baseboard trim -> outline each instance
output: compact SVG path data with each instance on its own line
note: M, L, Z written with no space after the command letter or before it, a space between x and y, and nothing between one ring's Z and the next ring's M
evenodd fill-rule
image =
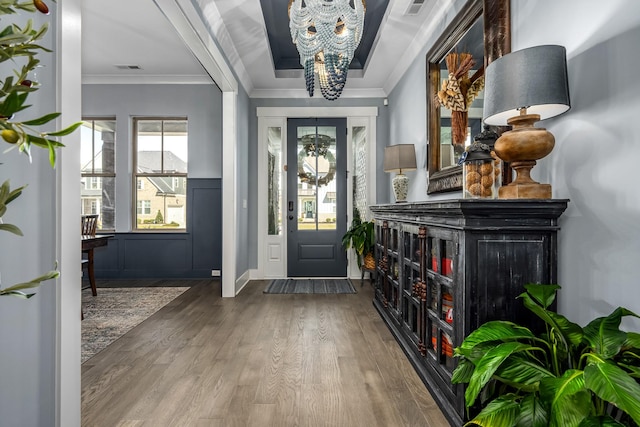
M246 270L235 282L235 296L237 296L250 280L255 273L251 273L255 270Z

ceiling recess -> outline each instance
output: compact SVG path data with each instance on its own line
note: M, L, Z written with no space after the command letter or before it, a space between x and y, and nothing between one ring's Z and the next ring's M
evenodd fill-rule
M142 68L141 66L137 65L115 65L116 68L123 70L141 70Z
M406 12L406 15L417 15L419 12L424 3L424 0L412 0Z

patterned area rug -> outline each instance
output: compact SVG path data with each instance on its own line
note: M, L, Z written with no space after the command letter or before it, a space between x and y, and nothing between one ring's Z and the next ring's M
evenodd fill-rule
M98 296L92 297L90 288L82 291L82 303L84 314L84 319L81 326L82 332L81 361L83 363L102 350L114 341L152 315L164 306L189 289L188 287L137 287L135 288L98 288Z
M271 281L263 293L270 294L348 294L357 293L350 279L277 279Z

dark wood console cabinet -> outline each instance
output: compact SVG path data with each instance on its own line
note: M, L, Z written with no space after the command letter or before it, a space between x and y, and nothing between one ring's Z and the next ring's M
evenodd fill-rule
M558 219L567 206L568 200L481 200L462 199L430 202L377 205L371 207L376 223L376 275L374 304L425 384L452 425L459 426L465 422L464 385L452 385L450 379L457 362L452 351L471 332L487 321L500 319L511 320L535 327L521 303L516 297L524 291L523 285L529 283L557 283L557 245Z

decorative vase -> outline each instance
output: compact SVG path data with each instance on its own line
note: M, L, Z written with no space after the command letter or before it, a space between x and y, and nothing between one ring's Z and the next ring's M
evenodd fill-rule
M408 187L409 179L403 173L399 173L393 178L392 182L395 198L397 203L401 202L405 202L407 197L408 191Z

